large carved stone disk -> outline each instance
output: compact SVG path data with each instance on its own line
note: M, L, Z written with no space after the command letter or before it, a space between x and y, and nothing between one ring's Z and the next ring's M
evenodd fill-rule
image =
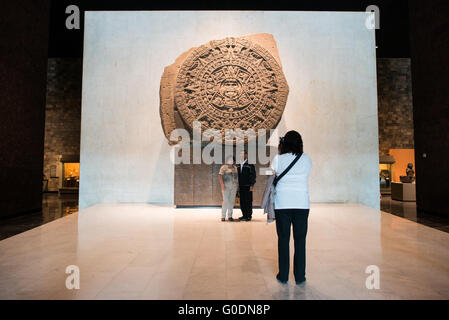
M164 81L170 84L168 92L164 95L163 81L161 81L161 116L163 116L163 98L167 101L174 99L174 111L169 110L165 113L166 117L176 119L175 113L181 120L189 131L193 130L193 121L201 121L203 130L214 129L219 130L224 138L226 129L252 129L256 131L260 129L273 129L279 122L286 104L289 89L280 65L279 57L275 58L268 50L247 38L226 38L222 40L212 41L185 54L175 76L171 74L171 81ZM168 76L167 69L162 80ZM180 127L172 122L171 126Z

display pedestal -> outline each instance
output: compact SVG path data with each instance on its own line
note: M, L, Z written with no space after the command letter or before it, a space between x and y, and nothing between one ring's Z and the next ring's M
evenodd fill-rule
M416 200L416 184L410 183L403 183L393 182L391 186L391 196L392 200L415 202Z
M175 164L174 197L174 204L178 207L217 206L221 206L223 201L221 189L218 176L221 164L209 164ZM254 207L259 206L262 199L268 177L266 172L270 164L264 164L256 163L256 183L254 187L253 198L253 203ZM271 155L277 154L277 147L271 147ZM222 156L222 163L225 163L225 150L223 145ZM266 155L270 154L270 147L266 145ZM238 157L235 145L233 151L236 158ZM191 159L193 162L193 151L191 148L190 153Z

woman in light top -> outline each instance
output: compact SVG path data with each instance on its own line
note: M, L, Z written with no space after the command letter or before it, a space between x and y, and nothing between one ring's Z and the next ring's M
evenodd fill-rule
M278 281L284 284L288 282L290 261L289 252L290 233L293 225L293 232L295 252L294 257L294 274L297 285L303 284L306 280L305 276L306 254L306 239L310 206L308 186L308 180L312 165L311 159L308 155L303 153L303 143L301 135L295 131L290 131L284 137L280 139L279 150L279 155L276 155L272 162L271 167L275 172L276 176L280 176L299 155L300 157L298 160L285 176L280 179L275 188L274 201L274 205L276 221L276 227L278 238L278 254L279 272L277 276Z
M222 212L222 222L226 221L226 214L228 214L228 221L234 221L233 217L232 217L235 200L236 194L238 187L238 173L237 168L234 164L234 160L233 157L228 157L226 163L220 168L219 175L219 180L221 187L223 197Z

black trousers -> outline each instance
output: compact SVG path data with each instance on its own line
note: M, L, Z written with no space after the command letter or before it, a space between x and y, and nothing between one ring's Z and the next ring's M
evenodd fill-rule
M282 281L288 281L289 275L290 259L289 255L290 231L293 225L294 248L294 274L296 282L301 282L305 280L306 252L306 239L308 224L309 209L283 209L281 210L275 210L276 227L278 238L278 255L279 271L278 278Z
M253 196L253 192L251 191L249 185L248 187L244 186L240 186L239 188L240 200L240 206L242 213L243 217L251 219L252 217L253 209L252 211Z

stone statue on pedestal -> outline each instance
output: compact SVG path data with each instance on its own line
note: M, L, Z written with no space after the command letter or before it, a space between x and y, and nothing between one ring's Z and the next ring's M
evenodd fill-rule
M415 180L415 175L414 177L415 172L413 168L413 164L411 163L409 163L406 170L406 176L402 176L400 177L400 181L403 183L413 183Z

